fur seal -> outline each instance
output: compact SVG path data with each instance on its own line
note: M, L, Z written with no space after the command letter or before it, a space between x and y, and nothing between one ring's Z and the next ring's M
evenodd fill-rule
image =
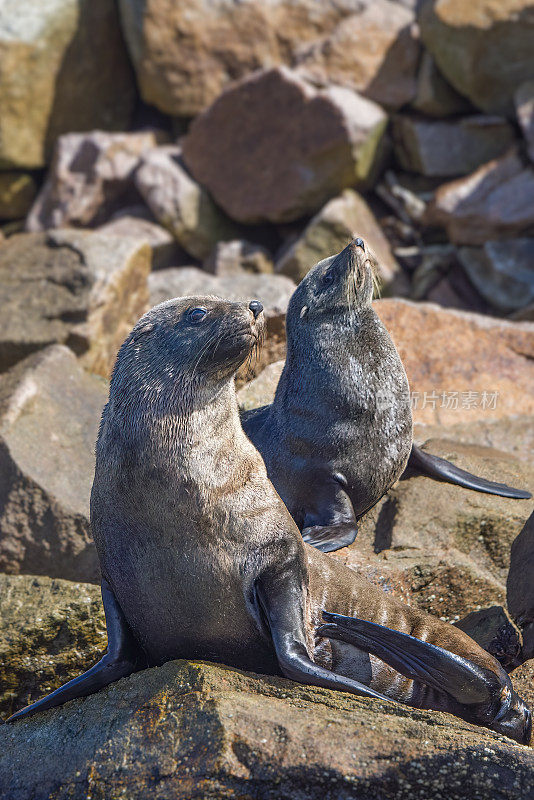
M526 500L531 494L474 476L446 461L423 451L414 444L409 386L405 371L393 341L372 307L373 289L373 265L362 239L356 238L340 253L318 263L299 284L290 301L287 313L287 358L272 404L242 413L243 427L264 458L269 476L308 543L325 552L330 552L353 543L357 533L357 520L383 496L408 466L435 478L480 491Z
M462 631L396 601L343 565L305 544L294 522L268 478L264 462L241 427L233 375L262 337L261 303L231 303L210 298L181 298L158 305L141 319L121 347L111 381L110 397L102 415L91 504L91 520L103 576L102 593L109 635L108 651L95 667L12 717L11 721L92 692L140 668L180 657L214 660L253 671L283 675L300 682L421 707L445 710L523 742L531 741L531 715L500 665Z

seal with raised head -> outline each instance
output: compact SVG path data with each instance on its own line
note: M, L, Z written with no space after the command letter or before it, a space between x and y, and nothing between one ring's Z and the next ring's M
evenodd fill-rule
M531 737L530 713L498 663L462 631L396 601L343 565L305 544L295 524L268 477L263 460L241 428L233 377L262 335L261 303L230 303L209 298L181 298L156 307L141 319L121 348L112 377L109 400L102 415L91 504L91 520L103 577L103 599L108 629L108 651L97 665L45 698L12 716L12 720L90 693L135 670L179 657L213 660L257 672L284 675L293 680L415 706L445 710L526 743Z
M391 337L373 309L373 261L361 238L355 239L339 254L317 263L300 283L289 302L286 321L287 337L287 358L272 404L241 413L243 428L263 456L270 478L307 542L327 553L353 543L357 533L357 520L367 512L403 474L406 466L438 479L480 491L526 500L530 493L477 477L419 448L414 444L408 378Z

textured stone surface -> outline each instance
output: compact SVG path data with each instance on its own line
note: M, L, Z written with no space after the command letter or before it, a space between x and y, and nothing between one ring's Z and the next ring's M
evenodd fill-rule
M270 364L254 379L241 388L238 393L239 406L246 410L269 404L273 401L279 379L285 363L283 360Z
M388 118L378 105L348 89L335 86L319 90L285 67L258 72L227 89L210 107L193 121L183 145L184 159L193 176L209 190L215 200L231 218L246 223L266 221L287 222L318 210L324 202L345 188L368 180L375 167L380 144Z
M514 142L514 130L506 120L500 117L474 116L451 120L432 120L404 115L397 115L394 120L393 133L397 159L403 168L431 177L437 176L448 177L468 174L486 162L501 155Z
M27 219L26 228L30 231L46 230L52 228L97 226L105 222L121 207L132 204L139 200L133 177L142 153L156 144L157 138L155 132L111 133L100 131L92 131L87 133L70 133L60 137L56 143L53 159L44 185Z
M403 300L385 299L375 303L375 309L392 336L405 366L413 395L412 408L416 422L452 425L461 422L497 419L517 414L531 414L534 410L534 325L528 322L513 323L472 313L444 309L432 304L418 304Z
M486 800L489 796L504 800L529 799L534 755L530 749L445 714L414 710L391 703L369 700L317 688L299 686L287 680L257 676L204 663L177 661L129 677L93 696L0 729L0 792L12 800L48 800L52 793L57 800L120 797L156 800L202 800L209 798L332 800L339 798L399 800L442 796L455 800Z
M454 624L470 636L482 647L489 652L509 671L521 663L522 636L519 630L503 607L494 605L471 613Z
M133 76L121 35L116 4L110 0L30 0L22 4L16 0L4 0L0 12L0 71L2 75L0 90L0 165L35 168L45 165L57 136L72 130L82 131L94 128L119 129L127 127L134 104L135 92Z
M142 4L121 0L120 5L124 28L141 93L145 101L172 115L193 116L211 103L230 82L246 76L255 70L283 64L290 66L298 64L303 71L327 83L336 83L356 89L382 104L396 108L409 101L414 93L419 46L413 24L414 12L388 0L365 0L361 2L326 0L250 0L246 3L221 0L150 0Z
M0 717L4 718L75 677L98 660L108 644L99 586L31 575L0 575Z
M168 146L154 149L146 154L136 174L136 182L137 188L158 222L171 232L177 242L193 256L200 259L207 257L219 241L235 238L237 229L214 204L209 195L191 176L183 166L180 147Z
M511 561L507 584L507 604L511 615L523 632L525 658L534 658L534 652L534 513L526 523L524 527L512 544L511 553Z
M526 167L514 152L489 162L470 175L442 185L437 191L427 210L427 222L445 227L450 239L459 244L473 245L482 244L491 239L515 237L534 228L534 170Z
M107 400L107 382L83 371L70 350L62 346L52 346L31 356L0 377L0 572L40 574L93 582L98 580L98 564L89 524L89 500L94 470L94 450L102 408Z
M465 113L470 109L470 105L466 99L458 93L454 89L445 79L437 67L435 61L429 52L424 50L421 57L417 80L416 94L411 104L412 107L423 114L433 117L446 117L454 114Z
M386 291L401 282L401 271L388 242L374 215L364 198L354 190L346 189L341 195L329 201L312 219L298 238L281 256L276 265L276 271L287 275L299 283L304 277L310 268L322 259L342 250L355 235L360 236L376 255L376 269L382 285Z
M515 101L517 118L520 124L527 146L529 157L534 162L534 79L521 85L517 90L515 94Z
M458 256L470 280L484 299L500 313L510 313L518 310L534 302L534 238L523 238L503 241L488 241L481 247L463 247L459 249Z
M471 0L429 0L420 4L419 19L422 40L437 62L440 69L452 85L482 110L491 113L512 114L514 92L519 84L534 77L534 61L532 57L532 42L534 35L534 16L531 0Z
M220 242L215 246L210 255L204 262L203 267L206 271L221 277L240 274L244 272L255 273L272 273L274 268L272 258L269 252L262 246L240 239L224 242Z
M0 219L14 220L24 217L27 213L32 204L37 190L35 182L32 176L28 174L19 172L8 171L6 172L0 172Z
M8 368L30 353L54 342L68 344L90 370L106 376L110 373L118 348L133 325L146 309L148 302L147 276L150 270L150 246L137 239L116 238L96 233L63 230L47 233L28 233L11 237L0 249L0 298L4 312L0 321L0 371Z

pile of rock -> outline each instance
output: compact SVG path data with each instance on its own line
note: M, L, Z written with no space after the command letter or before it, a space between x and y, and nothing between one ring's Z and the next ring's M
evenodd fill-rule
M376 253L385 295L375 307L396 341L410 379L417 441L463 468L513 485L534 487L534 76L532 3L522 0L456 2L400 0L280 0L237 3L220 0L91 0L20 4L7 0L0 12L0 300L0 709L6 715L79 673L96 659L106 642L98 589L99 571L89 524L89 499L94 467L94 442L116 352L128 330L149 305L179 294L218 294L233 299L261 298L267 317L267 343L256 366L239 376L240 403L251 408L271 401L285 359L285 312L295 285L315 262L341 249L356 232ZM448 716L381 704L205 664L176 662L122 681L97 695L1 731L0 795L12 798L129 796L136 797L446 797L528 796L533 755L501 737ZM362 521L356 544L333 555L400 598L458 625L510 665L534 656L532 570L534 502L490 497L412 475L396 485ZM532 660L513 672L517 687L532 700Z

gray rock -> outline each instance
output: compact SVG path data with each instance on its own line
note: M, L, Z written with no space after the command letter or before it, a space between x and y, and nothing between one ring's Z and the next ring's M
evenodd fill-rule
M238 230L215 205L208 194L191 176L183 166L180 147L167 146L154 149L145 154L135 177L138 190L158 222L169 230L179 244L195 258L202 259L208 257L214 246L221 240L233 239L237 236Z
M139 198L133 178L142 153L156 144L157 136L153 131L126 133L110 133L102 131L93 131L86 133L69 133L58 139L46 181L28 216L25 228L29 231L40 231L52 228L97 226L105 222L120 208L135 203Z
M94 471L94 449L101 412L107 398L107 382L85 372L69 349L56 345L34 354L0 377L0 572L37 574L93 582L99 579L98 562L90 531L89 516L89 500Z
M403 168L431 177L447 177L468 174L486 162L501 155L514 141L515 135L512 127L505 119L498 117L474 116L451 120L429 120L398 114L394 119L393 132L396 156Z
M483 245L486 241L501 238L514 238L534 228L534 169L526 168L515 152L511 153L482 166L470 175L442 185L427 208L426 223L444 227L450 239L457 244L474 245Z
M437 67L436 62L428 51L424 50L421 59L417 79L417 88L415 97L411 104L414 109L423 114L433 117L446 117L457 114L464 114L469 111L470 105L466 99L456 91L445 79Z
M517 118L520 124L527 146L529 157L534 162L534 79L521 85L517 90L515 94L515 101Z
M329 201L312 219L298 238L286 251L276 263L276 271L289 276L297 282L303 279L309 269L322 259L342 250L354 235L361 236L376 256L376 268L381 283L386 291L401 282L401 270L391 251L390 246L368 204L361 195L350 189L346 189L341 195Z
M273 401L280 376L286 362L282 360L269 364L261 371L259 375L240 389L238 393L238 401L241 408L247 410L269 404Z
M440 712L423 711L388 702L370 700L273 677L253 675L210 663L176 661L125 678L99 693L13 724L0 726L0 794L10 800L67 800L128 797L142 800L262 799L329 800L379 797L383 800L411 800L415 797L447 797L456 800L512 800L529 797L534 759L532 751L496 734Z
M521 663L522 636L519 630L510 617L506 610L501 606L492 606L472 612L462 619L453 624L466 633L482 647L493 655L509 671Z
M211 106L194 120L183 143L184 160L194 177L210 191L216 201L230 217L243 223L270 222L288 222L318 210L327 200L348 186L365 184L371 180L379 160L380 146L388 118L378 105L350 90L336 86L319 90L285 67L258 72L228 88Z
M534 238L522 238L502 241L488 241L481 247L463 247L458 249L458 256L463 267L469 278L483 298L500 313L509 313L520 310L534 301Z
M10 237L0 249L0 299L3 309L0 325L0 371L5 370L30 353L55 342L67 344L80 358L86 368L105 376L109 375L119 347L132 326L147 308L148 300L147 276L150 270L150 246L137 239L116 238L96 233L63 230L47 233L27 233Z
M225 242L219 242L203 265L204 270L221 277L239 274L243 272L256 273L272 273L274 268L272 258L269 252L262 246L242 240L234 240Z
M99 586L32 575L0 575L0 716L6 717L75 677L98 661L105 650L107 642L105 622Z
M149 276L150 302L154 305L174 297L215 295L233 301L243 301L257 299L263 303L266 320L284 319L289 300L295 288L295 284L289 278L279 275L251 274L244 273L233 276L214 276L194 267L161 270L153 273Z
M0 85L0 167L41 168L48 160L57 137L71 130L82 131L97 128L119 130L127 128L135 100L134 79L122 38L116 5L108 0L24 0L3 0L0 10L0 71L2 78Z

